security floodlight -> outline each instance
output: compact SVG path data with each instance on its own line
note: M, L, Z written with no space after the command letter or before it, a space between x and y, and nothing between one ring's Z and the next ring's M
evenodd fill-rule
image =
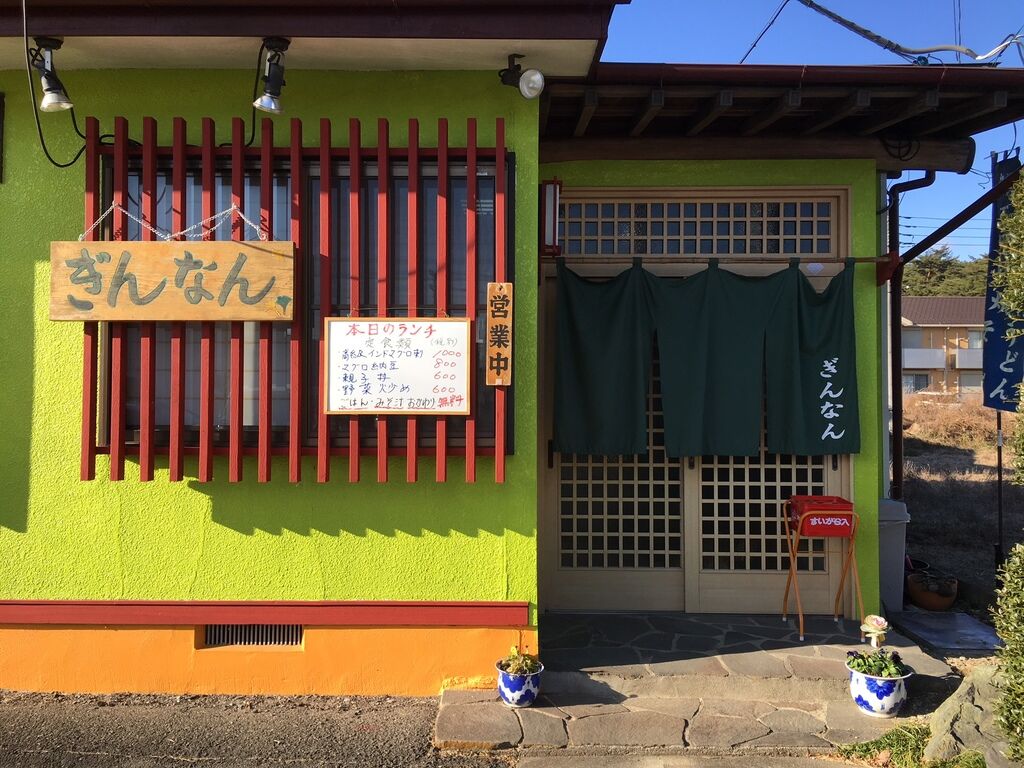
M538 69L531 69L523 70L517 60L525 57L520 54L510 54L508 58L508 67L499 71L499 77L502 83L511 87L517 87L524 98L531 99L538 97L544 89L545 81L543 74Z
M253 107L262 111L280 115L283 109L280 101L282 89L285 84L284 75L285 71L283 61L284 52L288 49L290 41L286 38L273 37L264 39L263 44L267 51L266 63L263 76L264 86L264 93L253 102Z
M73 104L55 70L53 62L53 51L60 49L63 42L61 38L39 37L35 39L36 48L30 50L30 60L33 67L39 71L43 92L39 109L44 112L55 112L67 110L73 108Z

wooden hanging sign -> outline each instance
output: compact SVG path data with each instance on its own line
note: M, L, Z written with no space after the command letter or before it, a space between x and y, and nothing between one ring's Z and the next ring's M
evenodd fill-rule
M513 283L502 283L490 282L487 287L486 320L485 336L486 346L486 385L491 386L510 386L512 379L512 339L513 317Z
M71 321L291 321L293 314L294 245L289 241L72 241L51 243L50 320Z

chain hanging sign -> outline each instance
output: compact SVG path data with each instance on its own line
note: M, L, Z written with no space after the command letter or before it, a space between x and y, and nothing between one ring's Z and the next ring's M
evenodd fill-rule
M294 245L291 241L72 241L51 243L50 319L66 321L291 321L293 314Z
M490 282L487 287L486 322L486 385L491 386L510 386L512 379L512 347L513 287L512 283L502 283Z

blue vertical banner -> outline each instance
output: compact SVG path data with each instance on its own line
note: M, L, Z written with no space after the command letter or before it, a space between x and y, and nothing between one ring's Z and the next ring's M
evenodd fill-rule
M992 278L998 267L995 259L999 245L998 221L1001 214L1010 210L1009 191L994 202L987 281L983 353L983 385L985 406L1006 411L1016 411L1018 406L1018 387L1024 378L1024 337L1006 341L1007 328L1013 327L999 305L999 295L993 286ZM1018 157L1007 157L1000 161L993 161L993 186L998 184L1022 166Z

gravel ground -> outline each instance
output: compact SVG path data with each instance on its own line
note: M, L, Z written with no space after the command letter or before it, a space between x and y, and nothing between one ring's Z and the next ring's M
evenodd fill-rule
M996 535L996 456L993 450L961 448L940 445L912 438L907 440L907 473L905 487L905 499L912 519L907 529L908 552L914 557L928 562L933 569L953 574L974 588L962 590L956 608L970 613L980 620L991 624L990 608L996 583L993 545ZM1006 476L1004 483L1004 536L1007 549L1024 540L1024 487L1011 484L1011 461L1008 456L1004 461Z
M508 757L449 755L438 753L429 745L438 704L436 699L296 697L93 695L31 694L0 690L0 765L4 768L154 768L158 767L260 768L264 766L393 768L510 768Z

